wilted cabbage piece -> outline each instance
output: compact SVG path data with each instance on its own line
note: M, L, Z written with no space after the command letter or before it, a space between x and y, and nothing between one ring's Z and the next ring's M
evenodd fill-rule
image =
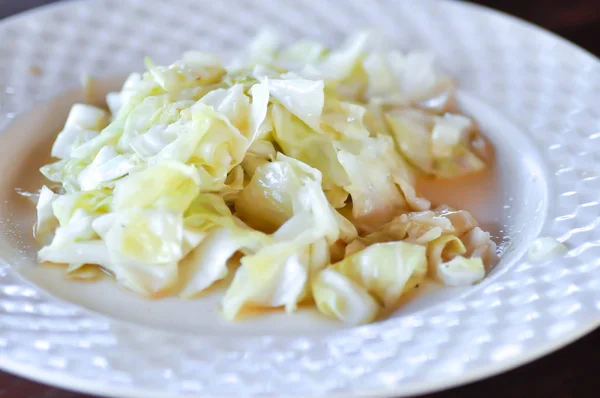
M349 325L356 325L366 323L373 321L379 312L381 306L369 293L366 288L349 278L330 268L327 268L318 274L312 281L312 289L316 305L320 312L329 317L337 319Z
M394 138L401 152L417 169L426 174L441 178L457 177L482 170L487 166L481 158L473 144L480 139L473 122L465 116L448 113L441 117L432 115L425 111L411 108L394 110L385 114L385 119Z
M119 92L107 94L107 110L75 103L51 150L56 161L40 169L52 183L39 191L35 236L46 245L38 252L39 260L66 264L71 278L96 279L100 272L111 273L123 287L144 296L173 294L192 299L229 274L234 277L221 302L224 317L235 320L247 307L281 307L291 313L300 303L313 304L322 314L353 325L371 321L398 304L402 295L429 276L450 286L477 283L496 261L495 244L468 212L441 207L434 210L415 188L418 174L449 179L486 168L486 144L474 121L456 109L453 80L436 70L432 54L388 52L369 32L359 32L335 50L308 40L282 47L276 34L266 29L251 43L247 52L225 65L216 55L187 51L180 60L166 67L146 59L146 73L132 73Z
M58 135L52 148L52 156L58 158L63 159L69 156L72 149L95 136L109 123L109 117L108 113L101 109L89 105L81 104L75 104L72 108L66 121L64 128Z
M54 214L53 203L57 197L57 195L44 185L41 189L36 207L37 213L37 220L34 231L36 238L43 239L56 228L58 224L58 220Z
M333 316L347 323L355 324L369 321L376 317L380 306L391 307L395 305L403 293L414 286L415 282L424 278L427 271L427 261L425 247L404 242L388 242L375 244L353 254L341 261L325 268L318 277L313 280L313 294L316 304L327 315ZM381 305L372 305L373 301Z
M470 285L480 281L485 276L486 270L491 268L497 262L496 247L489 233L482 231L471 214L464 210L456 211L444 206L432 211L415 212L403 214L383 226L379 230L365 236L356 239L346 247L346 255L350 256L373 245L383 242L404 241L424 246L427 250L427 259L430 277L450 286Z
M428 259L432 276L447 285L455 286L468 285L473 284L481 280L485 275L485 269L481 257L467 258L463 257L466 251L465 246L459 238L453 235L443 235L428 243Z
M225 278L228 273L228 260L237 252L241 250L246 254L254 252L267 245L272 243L272 238L261 232L250 229L232 215L223 198L213 194L200 194L192 203L184 214L184 233L199 237L187 255L180 263L181 278L183 287L180 293L182 297L192 297L200 293L218 280Z
M528 259L532 262L541 262L549 260L557 256L564 254L568 249L566 245L562 243L551 237L539 237L531 245L528 250Z

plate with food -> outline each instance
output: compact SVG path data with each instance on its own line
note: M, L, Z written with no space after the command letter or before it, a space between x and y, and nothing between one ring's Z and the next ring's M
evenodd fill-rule
M599 163L600 128L597 111L600 62L580 48L525 22L478 6L450 1L295 2L94 0L60 3L2 21L0 113L0 188L0 368L64 388L118 397L273 396L407 396L462 384L515 367L571 342L600 324Z

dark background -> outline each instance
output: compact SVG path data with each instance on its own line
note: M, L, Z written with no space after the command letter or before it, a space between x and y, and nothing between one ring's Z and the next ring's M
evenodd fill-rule
M476 383L435 394L427 395L426 398L561 398L590 398L600 396L600 377L598 364L600 360L600 329L575 343L541 359L512 371ZM574 42L595 54L600 56L600 0L489 0L476 2L518 16L552 31ZM88 396L52 388L4 373L0 372L0 398L88 398ZM0 0L0 18L44 4L54 2L50 0Z

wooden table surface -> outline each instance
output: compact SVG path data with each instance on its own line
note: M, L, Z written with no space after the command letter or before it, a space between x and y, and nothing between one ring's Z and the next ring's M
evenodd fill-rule
M525 398L583 398L600 396L600 377L595 366L600 356L600 329L574 343L556 352L522 367L494 377L465 386L426 396L428 398L492 398L496 397ZM484 0L476 2L510 13L540 25L561 35L600 56L600 0ZM57 389L33 382L5 373L0 372L0 398L88 398L89 396ZM0 0L0 18L53 1L45 0Z

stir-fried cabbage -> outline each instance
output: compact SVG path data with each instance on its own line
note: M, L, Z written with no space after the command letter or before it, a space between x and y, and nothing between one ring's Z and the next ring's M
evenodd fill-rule
M107 94L107 110L75 103L51 150L57 160L40 170L52 183L40 190L34 234L46 245L39 250L39 260L65 264L72 277L93 278L95 269L111 273L124 288L144 296L173 295L193 299L227 275L233 276L221 303L224 317L235 320L247 307L281 307L290 313L300 304L312 304L323 314L350 324L368 323L398 304L402 296L429 276L447 285L468 285L480 281L496 260L495 244L468 212L441 207L430 211L431 203L416 190L417 176L452 178L486 168L485 143L474 121L456 111L453 81L435 68L432 54L384 52L368 32L359 32L338 49L329 49L317 42L301 41L283 48L275 32L264 30L244 54L225 65L213 54L187 52L174 64L164 67L146 59L147 72L131 74L119 92Z
M402 294L414 286L415 282L423 279L427 271L427 261L425 248L418 245L398 241L392 242L375 244L349 256L343 260L327 267L313 282L313 293L317 306L322 312L332 315L346 323L361 323L375 318L380 307L369 304L375 302L385 307L392 307L397 303ZM352 305L352 301L360 301L361 305Z
M485 163L478 156L473 145L478 136L473 134L473 122L465 116L447 113L443 117L433 116L424 110L410 109L395 110L387 113L385 118L400 150L407 159L423 173L443 178L455 177L470 173L479 171L485 168Z

